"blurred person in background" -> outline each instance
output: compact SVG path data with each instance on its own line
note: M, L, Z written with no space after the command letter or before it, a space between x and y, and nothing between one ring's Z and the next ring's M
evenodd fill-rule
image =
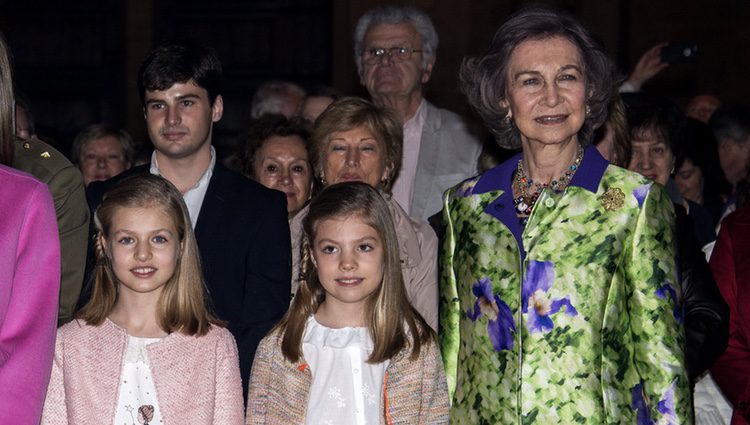
M135 150L132 138L126 131L107 124L95 124L86 128L77 134L74 140L71 151L71 157L75 165L80 169L83 176L84 185L88 186L91 181L104 181L119 174L133 165L133 159Z
M242 173L267 187L283 192L286 196L289 217L290 221L297 212L305 206L311 195L313 184L313 177L308 150L308 145L310 134L305 124L299 119L289 120L282 115L265 115L254 122L246 137L242 155ZM291 247L295 248L294 240Z
M287 81L272 80L263 83L258 87L252 99L250 115L251 119L257 119L266 114L280 114L290 119L296 113L306 94L303 88L294 83Z
M336 90L331 87L325 86L314 86L307 94L304 100L300 105L300 108L297 115L305 119L311 123L314 123L318 116L334 101L341 97Z

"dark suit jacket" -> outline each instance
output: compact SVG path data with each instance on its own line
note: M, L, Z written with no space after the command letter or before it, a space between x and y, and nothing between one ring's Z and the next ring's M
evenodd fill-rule
M268 189L216 163L199 215L195 230L203 270L214 311L220 319L229 321L228 328L234 336L238 345L244 394L246 394L250 370L258 343L287 310L289 303L291 272L291 251L286 199L282 193ZM127 171L107 181L90 184L87 195L92 211L101 201L103 193L118 181L130 175L149 172L150 165L146 164Z

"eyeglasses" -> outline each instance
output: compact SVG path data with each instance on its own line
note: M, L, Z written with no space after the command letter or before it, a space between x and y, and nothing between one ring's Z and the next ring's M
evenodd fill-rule
M363 62L369 65L379 64L383 58L387 56L392 60L396 62L403 62L411 59L412 53L422 53L424 50L418 50L405 47L393 47L389 48L372 48L368 49L363 52Z

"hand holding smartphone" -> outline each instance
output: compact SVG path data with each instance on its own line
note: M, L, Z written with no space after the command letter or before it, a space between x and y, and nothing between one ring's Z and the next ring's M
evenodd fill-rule
M668 45L661 48L660 55L662 62L673 64L674 63L691 63L697 60L698 47L696 43L692 42L670 42Z

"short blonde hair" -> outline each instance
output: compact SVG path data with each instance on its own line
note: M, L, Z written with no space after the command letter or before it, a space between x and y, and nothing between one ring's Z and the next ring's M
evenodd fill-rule
M348 131L363 126L384 146L386 166L389 170L387 180L378 188L386 193L390 194L391 189L401 167L403 147L403 127L397 116L392 112L361 98L355 97L345 97L330 104L326 110L316 120L311 139L310 151L311 159L316 176L320 179L326 161L328 144L333 133Z
M165 212L173 221L178 233L180 244L180 251L175 273L165 286L157 305L157 318L159 325L164 331L169 333L177 331L187 335L203 336L207 333L211 325L224 325L211 314L206 306L206 295L197 246L190 219L182 195L170 182L159 176L148 174L139 174L122 180L105 194L102 202L95 212L95 223L97 232L95 241L97 258L92 295L90 300L76 316L92 326L99 326L110 314L117 300L119 286L109 257L104 248L104 240L110 236L112 219L117 209L131 207L158 208Z

